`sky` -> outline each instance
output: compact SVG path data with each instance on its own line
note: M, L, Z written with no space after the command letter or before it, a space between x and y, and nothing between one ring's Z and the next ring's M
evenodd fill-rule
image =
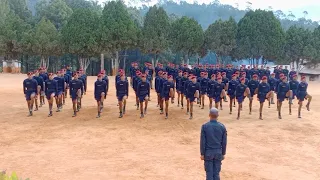
M304 16L303 12L307 10L308 14L306 17L315 21L320 21L320 0L291 0L293 1L285 0L220 0L221 5L222 4L227 4L231 5L240 9L246 9L247 5L247 1L251 2L252 3L251 7L254 9L269 9L270 6L274 10L281 10L286 14L287 14L291 11L296 17L302 17ZM203 3L207 4L214 1L215 0L196 0L199 4ZM158 0L151 0L153 1L149 4L151 5L155 4ZM192 4L195 0L184 0ZM126 2L132 2L136 0L134 0L123 0ZM107 0L98 0L101 2L105 2ZM177 2L182 1L180 0L173 0Z

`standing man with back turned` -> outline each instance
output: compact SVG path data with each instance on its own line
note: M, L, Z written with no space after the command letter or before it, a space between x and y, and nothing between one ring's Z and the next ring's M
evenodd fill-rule
M221 123L216 121L219 115L219 110L216 108L211 108L210 112L209 113L210 121L202 125L201 131L200 148L201 156L201 160L204 160L204 165L206 173L206 180L220 180L221 162L223 160L226 153L227 139L227 132L225 126Z

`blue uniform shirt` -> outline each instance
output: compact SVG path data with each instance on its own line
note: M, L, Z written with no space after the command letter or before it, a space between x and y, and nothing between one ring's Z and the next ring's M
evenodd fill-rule
M220 123L215 120L210 120L210 121L203 125L202 126L201 131L200 148L200 152L202 156L205 156L205 160L209 160L214 158L216 154L220 154L224 155L226 154L227 140L227 131L225 127L222 123Z
M45 93L48 95L52 93L57 93L58 91L58 85L57 81L53 79L53 80L48 79L47 81L46 79L45 86Z
M44 81L42 77L40 76L35 76L32 78L36 80L38 85L41 86L41 90L45 90L43 89L44 87Z
M244 95L244 93L247 87L247 85L243 84L240 83L237 87L236 90L236 97L243 97Z
M214 88L214 96L216 97L220 97L221 93L225 86L225 84L223 83L217 83L219 82L215 83Z
M174 88L174 83L172 82L167 81L163 83L163 85L161 93L161 97L164 98L165 97L169 97L171 87L172 88Z
M117 82L116 87L116 95L117 97L126 95L127 97L129 94L128 81L121 81L121 80Z
M270 85L267 83L261 82L258 87L258 98L266 97L266 96L270 90Z
M74 80L71 80L69 85L70 89L70 95L75 94L77 94L78 90L80 89L83 94L83 82L81 80L77 79L72 79Z
M278 84L277 93L279 95L285 95L290 89L289 83L285 82L281 82Z
M27 92L31 93L35 93L37 92L37 88L38 84L36 80L34 79L25 79L23 82L23 86L24 94L28 93Z
M228 91L229 96L230 95L234 95L234 94L239 83L237 80L232 80L229 82Z
M250 80L248 84L248 86L250 90L251 95L253 95L256 88L258 88L259 84L259 81L255 80Z
M102 80L100 81L101 80L97 80L94 85L94 96L100 98L102 92L106 93L106 82Z
M140 97L148 95L150 98L150 84L148 82L144 82L142 81L138 84L137 89L137 95Z
M293 80L289 82L290 90L292 90L294 94L296 94L299 84L300 83L296 80Z
M189 98L193 98L195 93L197 90L200 91L200 84L196 82L197 83L193 83L191 80L187 87L187 97Z
M64 93L64 85L65 81L64 77L56 77L53 79L57 81L58 89L58 91L63 91Z

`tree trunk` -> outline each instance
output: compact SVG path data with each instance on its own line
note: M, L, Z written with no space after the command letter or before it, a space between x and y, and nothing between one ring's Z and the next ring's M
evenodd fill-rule
M48 70L49 66L49 62L50 58L48 57L47 56L46 62L46 66L45 66Z
M115 65L115 73L114 71L115 75L118 70L119 66L119 53L120 52L116 51Z
M217 53L215 53L216 60L216 64L220 64L219 61Z
M114 61L112 57L111 59L111 75L113 75L114 71Z
M101 66L100 70L104 70L104 55L105 54L101 53L101 65L99 66Z
M125 73L126 71L126 60L127 54L127 50L125 50L125 53L123 61L123 69Z

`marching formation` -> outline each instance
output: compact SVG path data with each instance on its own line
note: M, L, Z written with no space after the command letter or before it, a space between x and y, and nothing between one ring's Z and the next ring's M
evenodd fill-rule
M217 108L223 109L223 103L229 102L229 113L232 114L234 108L238 103L237 114L237 119L240 119L241 112L243 108L243 103L247 97L249 103L249 113L251 115L255 96L260 104L259 109L259 119L263 119L262 117L264 104L267 100L269 107L276 102L278 114L278 118L282 119L282 105L285 100L288 100L289 108L289 114L292 114L291 108L295 97L298 102L298 117L301 118L301 111L304 99L307 99L306 109L310 111L310 103L313 97L307 93L308 84L305 77L302 75L300 83L296 72L293 68L289 73L288 67L276 66L272 74L269 67L247 66L235 67L232 65L214 65L210 64L202 65L194 65L189 68L187 64L175 65L170 63L165 67L159 62L155 68L151 63L145 63L145 67L140 68L137 62L132 62L130 69L130 80L126 77L124 70L120 69L115 77L115 86L119 109L119 118L122 118L126 112L127 99L129 95L129 87L131 86L135 94L136 100L135 105L140 112L140 118L142 118L147 114L148 104L150 100L150 92L153 88L157 95L157 105L161 114L165 114L166 120L169 116L169 105L175 103L175 98L177 101L177 106L182 109L186 108L186 113L190 116L189 120L193 118L195 102L202 110L205 107L206 97L208 97L208 105L211 109L213 105ZM72 100L73 110L73 117L76 117L82 106L81 101L87 90L87 77L82 69L76 72L72 72L68 66L55 74L47 72L45 68L41 68L33 72L28 72L28 78L23 81L23 91L25 95L28 106L29 116L33 116L33 111L36 111L45 104L45 96L49 105L49 117L53 115L53 103L56 102L57 109L56 112L60 112L63 107L69 91L69 95ZM109 79L104 70L98 74L96 82L94 84L94 97L97 102L97 118L100 117L109 88Z

